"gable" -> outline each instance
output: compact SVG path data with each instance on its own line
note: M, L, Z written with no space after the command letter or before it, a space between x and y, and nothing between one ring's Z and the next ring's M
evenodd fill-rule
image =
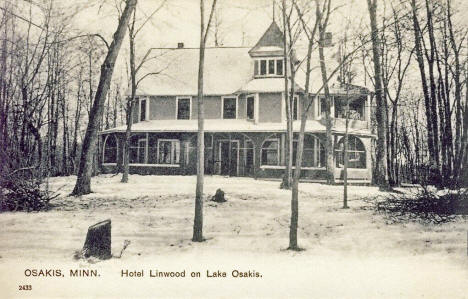
M278 25L273 21L272 23L257 43L248 53L253 57L264 56L279 55L283 55L283 34Z

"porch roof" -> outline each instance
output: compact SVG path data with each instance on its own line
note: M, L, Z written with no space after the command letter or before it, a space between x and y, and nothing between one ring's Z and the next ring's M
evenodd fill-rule
M209 133L222 132L286 132L286 122L268 123L258 123L256 124L252 121L241 119L206 119L204 122L204 130ZM154 120L138 122L132 125L132 132L197 132L198 128L198 119L193 119L191 120ZM324 133L326 130L325 126L318 121L314 120L308 120L306 124L306 132L311 132ZM372 136L368 130L362 129L349 129L349 134L368 136ZM109 129L100 132L100 134L104 134L118 132L126 132L126 125L118 127ZM293 132L300 132L300 120L298 120L293 122ZM333 133L343 133L344 130L333 129Z

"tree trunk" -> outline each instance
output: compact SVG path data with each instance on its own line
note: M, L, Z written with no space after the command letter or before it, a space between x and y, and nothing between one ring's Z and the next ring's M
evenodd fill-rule
M430 46L430 55L427 54L427 50L425 51L428 64L429 77L430 89L430 102L429 102L431 113L431 117L430 121L432 126L433 138L433 157L435 164L433 164L431 170L433 173L432 180L434 184L440 185L441 181L440 182L441 168L440 163L439 128L438 124L439 122L438 118L436 88L434 73L435 51L436 49L432 16L432 8L430 8L428 0L426 0L427 22L427 31L429 36Z
M413 29L414 33L415 41L415 51L418 63L420 73L423 92L424 93L425 111L427 128L429 155L429 159L431 167L433 167L437 164L435 160L434 141L435 138L432 124L432 119L433 117L431 109L431 100L428 89L424 63L421 42L420 27L417 12L416 0L412 0L411 4L412 8Z
M287 29L286 13L285 0L283 0L282 3L283 34L283 46L284 62L283 60L284 68L284 95L286 118L287 123L286 128L285 140L286 142L284 150L285 150L285 171L283 179L281 184L281 188L286 189L291 189L292 177L292 153L293 135L291 107L291 96L293 96L292 92L290 96L289 89L288 66L288 62L291 62L291 58L288 54L288 45L286 33ZM291 81L293 74L293 65L294 64L290 63Z
M453 134L451 125L447 124L446 130L450 137L450 142L451 156L453 163L453 176L457 181L462 159L461 155L462 141L462 105L461 101L462 93L461 71L460 56L460 50L457 46L454 33L452 21L451 0L447 0L447 23L449 35L450 46L452 50L455 64L455 68L453 72L453 77L455 88L454 96L455 118L455 147L453 147ZM450 120L450 111L446 109L446 118ZM448 100L448 94L447 96L447 102ZM448 84L447 80L446 84Z
M75 187L72 194L76 196L91 193L91 177L93 157L96 150L97 138L97 133L102 116L102 112L112 76L116 59L118 55L130 16L136 5L137 0L127 0L125 8L119 21L118 27L108 51L107 55L101 67L101 74L93 105L90 112L89 121L82 147L79 170Z
M349 164L348 149L349 145L348 144L349 136L348 132L349 128L349 88L350 87L346 86L346 116L345 125L344 146L344 152L343 179L343 209L348 209L348 162Z
M130 145L131 131L133 120L133 110L135 99L137 85L136 82L136 77L135 54L135 38L134 29L136 17L134 12L133 14L132 23L129 27L129 36L130 58L130 66L131 88L131 96L127 103L126 116L126 125L127 123L125 138L123 157L124 157L123 166L123 172L121 182L126 183L128 182L129 170L129 153Z
M377 4L377 0L367 0L370 19L373 58L374 68L374 77L376 105L377 137L377 152L376 154L377 170L376 184L382 189L388 189L389 187L387 160L387 145L386 126L387 122L386 105L382 92L382 85L380 49L381 46L378 32L376 16Z
M291 216L290 221L289 244L288 250L299 250L298 241L298 236L297 232L298 228L299 210L298 196L299 190L299 183L301 172L302 161L304 145L304 137L308 111L311 106L310 91L311 58L313 46L315 41L316 26L315 26L313 31L308 34L308 47L306 59L306 76L305 78L304 105L300 105L301 109L301 120L297 147L296 162L292 185L291 200ZM306 30L306 25L301 16L301 22L303 22L304 29ZM298 7L296 6L298 13L302 16ZM317 2L315 6L319 6ZM316 20L316 25L319 20ZM315 100L319 99L317 96Z
M193 236L192 240L195 242L203 242L203 199L204 177L204 122L203 89L204 54L205 50L204 30L204 0L200 0L200 40L199 59L198 82L198 95L197 99L198 109L198 123L197 146L197 175L195 201L195 210L193 232Z
M133 109L134 105L132 100L130 98L127 103L126 116L126 124L127 124L123 149L123 170L121 182L123 183L127 183L128 182L129 170L129 153L130 145L131 131L133 119Z
M215 9L217 0L213 0L209 17L205 30L204 13L204 0L200 0L200 39L199 60L198 83L198 125L197 148L197 176L195 200L195 210L192 241L197 242L203 242L203 198L204 176L204 111L204 94L203 89L204 67L205 48L207 36Z
M334 159L334 145L332 131L333 123L331 113L331 104L332 98L330 95L326 66L323 41L324 41L325 37L326 24L322 24L322 13L320 10L320 5L317 4L316 9L316 15L319 20L318 30L319 34L319 54L321 73L322 81L324 88L325 100L326 142L325 150L326 152L326 161L327 183L332 185L335 184L334 172L335 168Z

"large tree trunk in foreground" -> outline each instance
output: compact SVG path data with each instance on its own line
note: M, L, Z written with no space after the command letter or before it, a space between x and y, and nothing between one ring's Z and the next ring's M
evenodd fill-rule
M376 182L381 189L388 189L389 185L387 163L386 127L387 123L387 118L384 99L382 92L382 84L380 48L379 32L377 26L376 16L377 0L367 0L370 19L373 58L374 68L374 74L376 106L377 136L378 134L377 143L377 148L376 159L377 163Z
M91 193L91 176L93 161L93 156L96 150L97 140L97 135L107 94L114 69L114 65L120 49L132 11L135 9L137 0L128 0L119 22L117 30L114 34L114 38L110 46L106 57L101 67L101 71L99 83L89 117L89 122L83 142L78 174L76 184L72 194L77 196Z

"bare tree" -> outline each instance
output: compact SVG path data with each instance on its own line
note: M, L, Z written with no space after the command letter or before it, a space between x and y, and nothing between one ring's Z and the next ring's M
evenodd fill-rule
M382 84L381 63L380 43L379 32L377 26L377 0L367 0L371 29L372 48L374 68L374 81L375 89L376 109L377 131L377 154L376 156L377 168L375 181L381 189L388 189L389 185L387 163L387 136L386 127L387 123L386 104L383 94Z
M119 20L118 27L114 35L114 38L109 48L105 59L101 67L101 73L99 82L89 119L88 126L83 143L78 174L76 184L72 194L76 196L91 193L91 182L92 160L96 149L97 139L97 133L102 116L103 109L113 72L115 63L125 34L126 29L132 13L136 6L137 0L126 0L126 6Z
M199 60L198 83L198 124L197 147L197 176L195 200L195 210L193 232L193 236L192 240L195 242L203 242L203 199L204 177L204 111L203 100L204 94L203 90L205 47L210 26L216 6L217 0L213 0L208 21L205 28L204 16L205 12L204 5L204 0L200 0L200 37Z
M284 81L284 96L287 127L286 132L286 137L285 160L286 167L282 182L281 187L285 189L290 189L292 182L292 160L293 134L291 100L294 96L293 91L290 95L290 90L293 90L293 86L289 87L289 82L291 79L291 85L293 84L294 68L294 57L291 57L292 51L292 40L288 38L287 32L291 33L291 16L292 8L287 14L286 1L282 0L282 10L283 32L283 47L285 80ZM289 71L291 75L287 75Z
M213 18L214 43L215 47L223 46L223 31L222 29L223 25L223 21L222 10L220 6L218 5L219 6L215 9L214 20Z
M123 156L123 172L121 182L126 183L128 182L129 170L129 154L131 131L133 120L133 112L136 99L136 93L138 86L142 80L151 75L155 75L159 74L159 71L151 72L146 74L140 78L137 78L140 71L144 64L151 59L156 57L149 57L152 49L150 48L143 57L140 62L136 63L136 38L138 34L151 18L161 9L165 2L164 0L137 28L136 25L136 10L134 10L131 21L128 26L129 44L130 53L129 54L130 78L130 87L131 93L126 103L126 125L127 125L125 137Z
M304 12L305 8L300 8L297 2L292 3L296 10L298 17L303 28L303 31L306 36L308 41L307 54L305 58L306 62L306 67L305 74L306 72L305 89L305 104L300 107L307 107L301 110L301 125L298 139L295 170L292 183L291 204L291 214L289 238L289 245L288 249L293 250L299 250L297 232L298 228L299 208L299 201L298 197L299 189L299 182L301 170L304 142L305 129L307 118L307 114L311 106L312 100L310 94L310 85L311 63L312 52L315 41L315 38L318 25L318 18L316 18L313 28L308 27L307 23L304 18ZM316 1L315 5L319 5Z
M308 7L300 7L296 0L294 3L298 17L308 42L306 57L304 59L306 63L305 74L305 102L302 109L299 135L298 139L296 161L292 187L291 202L291 219L289 239L289 250L300 250L297 239L298 219L299 211L298 204L299 182L302 164L305 130L310 109L315 101L320 101L320 93L326 89L330 81L343 67L343 65L348 64L354 55L365 46L369 42L364 42L351 49L341 57L338 65L324 78L321 86L315 91L310 91L310 84L312 68L311 60L313 50L317 40L316 36L319 31L320 22L323 22L322 18L323 12L316 13L316 17L313 28L309 26L309 23L304 16L304 12ZM319 0L315 1L316 8L328 10L331 6L322 6Z
M322 83L324 84L325 108L326 136L326 147L325 145L326 158L327 180L328 184L335 184L334 171L335 167L334 160L334 141L332 133L332 129L333 125L331 113L331 105L332 99L329 88L325 57L324 52L324 44L326 31L331 11L331 0L324 0L322 5L322 0L316 0L316 16L318 24L319 42L319 54Z

